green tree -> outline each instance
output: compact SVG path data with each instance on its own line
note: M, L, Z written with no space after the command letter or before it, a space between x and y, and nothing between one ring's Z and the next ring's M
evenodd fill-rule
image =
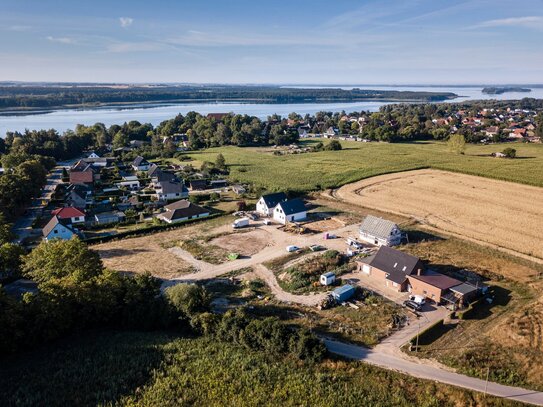
M502 152L507 158L515 158L516 156L516 149L510 147L506 147Z
M169 304L181 315L187 316L189 317L196 313L209 311L211 297L204 287L196 284L176 284L176 285L169 287L165 290L165 295Z
M129 141L129 137L124 133L120 131L118 131L114 136L112 142L113 148L115 149L124 147L128 145Z
M327 144L324 149L326 150L335 151L342 150L342 146L340 142L337 140L331 140L330 143Z
M219 153L216 158L215 163L215 168L219 169L220 171L224 171L226 168L226 164L224 156L220 153Z
M451 134L447 143L448 148L452 153L459 154L464 154L466 146L466 142L464 136L461 134Z
M98 253L89 249L86 244L77 238L73 238L69 240L56 240L40 243L24 260L23 270L26 276L35 281L40 285L47 285L50 283L81 283L87 281L100 275L103 270L103 265Z

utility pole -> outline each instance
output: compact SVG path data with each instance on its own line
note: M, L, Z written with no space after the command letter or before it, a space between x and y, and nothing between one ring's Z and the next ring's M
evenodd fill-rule
M419 340L420 326L420 322L417 322L418 327L417 331L416 342L416 352L418 352L419 344Z
M490 366L487 366L487 371L485 387L484 396L486 399L488 384L489 380L489 376Z

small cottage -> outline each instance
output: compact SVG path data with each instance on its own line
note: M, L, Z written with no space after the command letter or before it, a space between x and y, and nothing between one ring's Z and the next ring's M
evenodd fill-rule
M157 216L157 218L167 223L174 223L192 219L206 217L210 215L210 211L207 209L194 204L187 200L180 200L164 207L165 211Z
M42 230L42 233L46 241L49 241L53 239L69 240L74 236L78 235L78 230L74 228L68 220L61 219L57 216L53 216L50 220Z
M324 286L328 286L333 284L334 283L336 279L336 275L332 272L328 272L323 274L322 274L319 279L320 284Z
M134 171L148 171L150 167L150 163L144 158L140 156L137 156L133 161L131 165Z

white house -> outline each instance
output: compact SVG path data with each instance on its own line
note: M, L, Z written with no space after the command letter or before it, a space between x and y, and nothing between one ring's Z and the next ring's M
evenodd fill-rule
M132 168L136 171L145 171L149 170L150 164L147 160L140 156L137 156L132 163Z
M273 219L279 223L284 224L288 222L293 222L305 220L307 217L307 210L304 203L301 199L292 199L292 200L281 202L277 204L273 211Z
M401 244L402 234L398 226L394 223L390 221L370 215L368 215L361 224L359 231L360 240L379 246L392 246Z
M256 211L264 216L272 216L274 209L278 203L282 202L287 201L287 197L285 193L279 192L280 193L269 194L261 196L256 205Z
M321 275L319 279L321 285L326 286L331 285L335 282L336 278L336 275L332 272L328 272L326 273Z
M78 230L72 227L68 220L63 220L56 216L53 216L46 226L42 229L42 233L46 241L49 241L53 239L70 240L74 235L78 234Z
M124 176L122 181L115 184L119 187L124 187L131 190L139 190L140 188L140 182L137 176L133 175L134 176Z
M181 182L164 181L164 182L155 183L155 193L158 199L164 201L177 199L188 198L189 192L185 185Z

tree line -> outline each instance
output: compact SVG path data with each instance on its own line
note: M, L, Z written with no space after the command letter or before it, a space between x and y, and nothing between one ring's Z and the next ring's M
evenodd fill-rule
M169 103L182 101L189 102L224 101L245 101L265 103L307 103L330 102L353 102L367 100L391 100L436 101L449 99L456 96L453 92L429 92L382 90L369 90L356 88L351 90L336 88L305 89L274 86L211 85L201 86L150 86L142 87L87 86L75 85L69 86L0 86L0 109L21 109L58 108L68 105L72 106L83 105L156 102Z

